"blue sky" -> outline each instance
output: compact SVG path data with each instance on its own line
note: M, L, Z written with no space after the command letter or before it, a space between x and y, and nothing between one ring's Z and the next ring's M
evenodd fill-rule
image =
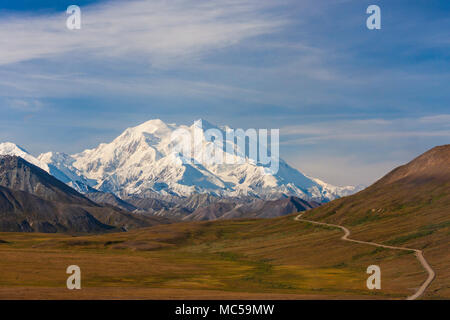
M0 141L15 142L34 154L52 150L73 153L110 141L126 128L154 118L188 125L198 118L237 128L280 128L281 156L303 172L334 184L369 184L390 170L434 146L450 143L450 1L385 1L265 0L83 1L2 1L0 6ZM82 30L67 31L65 9L72 4L80 5L82 12ZM382 30L368 30L366 9L371 3L381 7Z

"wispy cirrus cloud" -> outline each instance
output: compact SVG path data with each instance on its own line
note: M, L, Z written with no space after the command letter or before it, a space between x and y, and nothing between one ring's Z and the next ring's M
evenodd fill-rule
M450 114L443 114L438 116L432 116L385 119L381 118L363 119L343 119L331 121L315 121L293 126L287 126L280 129L281 143L281 148L286 151L285 155L291 163L308 174L336 184L360 184L369 185L396 167L409 161L420 154L437 145L450 143L450 129L449 124Z
M44 105L40 100L34 99L7 99L4 103L7 109L8 108L13 109L19 111L30 113L41 111L44 106Z
M449 19L442 1L420 2L379 0L383 15L382 29L376 32L365 29L367 3L363 1L235 0L136 0L127 1L89 0L97 4L82 6L82 30L67 31L65 8L51 7L60 13L47 14L48 1L33 1L31 9L28 1L8 1L8 7L18 11L0 9L0 141L12 140L37 153L52 149L73 153L113 138L126 128L153 117L183 124L201 116L216 123L238 127L281 128L283 157L305 172L336 184L366 184L396 164L402 163L426 149L449 141L449 97L450 65L448 45Z
M421 123L427 123L442 124L448 127L450 127L450 114L439 114L441 115L426 116L419 119Z
M179 0L167 1L157 0L153 1L132 0L134 1L119 1L82 7L82 30L69 31L65 25L67 16L63 13L56 15L19 15L3 17L0 21L0 47L8 50L0 50L0 65L8 64L36 59L50 58L75 52L108 57L145 56L150 60L152 65L165 65L179 62L187 57L192 58L208 52L238 43L252 37L273 33L289 22L286 18L272 14L267 11L273 4L268 1L245 0L241 1L232 0L210 1Z
M438 116L431 116L415 118L383 119L366 119L344 120L327 121L293 126L287 126L281 129L283 140L282 144L288 145L315 144L337 141L351 143L357 141L393 141L396 139L437 137L450 139L450 131L448 127L448 121L450 118L450 114L445 114Z

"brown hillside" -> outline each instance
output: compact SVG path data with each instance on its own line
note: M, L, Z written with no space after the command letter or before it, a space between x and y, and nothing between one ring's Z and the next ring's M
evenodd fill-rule
M421 155L407 164L399 167L395 169L384 177L378 181L379 184L387 184L395 182L402 182L415 183L419 185L428 181L436 181L448 182L450 179L450 145L446 145L442 146L439 146L432 149Z
M426 257L436 272L437 276L430 289L429 294L448 297L450 293L450 145L444 145L432 149L407 164L397 168L366 189L352 196L342 198L305 213L304 218L338 224L348 227L352 232L352 238L361 240L393 245L399 245L423 250Z

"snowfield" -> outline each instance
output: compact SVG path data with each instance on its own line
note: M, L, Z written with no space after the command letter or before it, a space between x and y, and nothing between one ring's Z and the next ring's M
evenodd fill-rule
M267 174L267 165L263 165L249 159L234 141L225 141L224 144L233 144L233 155L228 151L227 156L235 161L231 164L223 163L205 163L199 156L211 150L225 152L222 146L205 138L205 130L213 128L223 132L230 127L218 127L202 120L195 121L191 126L167 124L157 118L126 130L110 143L102 143L97 147L72 155L55 152L45 153L36 158L21 148L12 143L0 143L0 154L16 155L41 168L80 192L89 192L92 188L105 192L113 193L118 196L143 195L154 194L186 197L198 193L206 193L220 197L252 196L264 199L276 199L282 196L294 196L307 200L325 202L354 193L361 189L350 186L337 187L307 176L280 159L278 173ZM193 144L198 152L188 155L174 151L172 136L175 130L185 130L197 138ZM189 162L185 159L192 158L196 161Z

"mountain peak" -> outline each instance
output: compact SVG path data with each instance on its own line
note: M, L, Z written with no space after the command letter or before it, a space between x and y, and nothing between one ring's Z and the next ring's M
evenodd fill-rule
M0 205L2 209L0 213L0 231L21 232L105 232L114 228L118 231L139 227L146 227L156 223L159 219L136 216L110 206L102 206L93 202L51 175L20 157L8 155L0 156Z
M152 119L130 129L138 131L143 131L151 133L157 130L163 129L167 128L167 124L163 121L160 119Z
M0 185L14 190L18 190L34 194L44 199L52 201L57 198L64 202L71 203L75 201L86 204L91 204L91 202L73 189L40 168L40 167L30 163L21 157L13 155L5 155L0 158Z
M71 157L67 154L60 152L48 152L40 155L39 155L37 159L42 162L47 163L52 162L50 161L59 162L63 162L70 161Z
M212 194L222 197L231 197L245 195L274 199L282 195L289 195L301 197L308 200L328 201L340 196L349 194L353 191L316 182L290 166L280 158L281 166L279 172L268 175L264 173L262 164L245 161L241 163L232 165L217 163L203 163L201 156L193 162L184 162L178 157L174 157L172 135L177 129L188 130L195 138L196 132L200 127L202 132L209 129L220 129L224 135L224 129L203 119L195 120L191 126L168 124L159 119L153 119L131 128L127 129L117 138L108 144L101 144L96 148L72 155L73 160L72 165L74 169L88 180L97 181L92 186L102 191L114 193L118 195L136 195L148 193L170 194L183 197L198 193ZM195 149L195 154L205 155L212 144L204 143L205 135L200 135L202 141L196 141L190 150ZM185 159L190 159L189 154Z
M93 188L118 195L165 194L182 197L187 197L196 194L212 194L219 197L241 197L242 195L267 199L275 199L281 196L296 196L304 199L324 202L355 192L353 187L335 187L306 176L280 159L280 166L278 171L266 175L263 164L250 161L240 154L232 156L244 161L231 164L223 163L206 163L203 159L203 155L207 154L212 146L222 151L223 147L214 140L207 143L204 131L210 129L219 129L225 136L226 127L220 127L202 119L195 120L191 126L168 124L159 119L153 119L128 129L110 143L102 143L97 147L72 155L51 152L41 155L38 159L16 148L14 152L4 147L10 154L20 156L51 174L58 179L80 192L88 192ZM191 146L186 142L186 150L192 150L191 154L180 153L174 157L173 134L177 129L188 130L195 138L200 128L202 132L198 136L202 139ZM236 151L238 146L235 141L229 142L237 145L230 149ZM192 155L196 161L191 161Z
M112 142L118 145L126 143L134 143L134 141L142 140L146 140L148 138L155 141L159 140L158 138L162 137L167 136L170 131L170 127L166 123L159 119L153 119L145 122L139 125L132 127L128 128L118 137ZM156 139L151 139L151 137L155 138Z
M29 153L23 148L11 142L7 142L3 143L0 143L0 155L4 155L15 156L19 157L36 166L39 167L48 172L48 166L40 161Z
M408 163L393 170L380 180L379 183L390 183L401 180L413 182L419 182L427 180L448 180L450 177L450 144L447 145L437 146L424 153Z
M14 143L10 142L3 142L5 143L0 143L0 150L1 154L7 154L7 152L11 152L9 153L15 152L19 152L28 153L25 149L19 146Z

